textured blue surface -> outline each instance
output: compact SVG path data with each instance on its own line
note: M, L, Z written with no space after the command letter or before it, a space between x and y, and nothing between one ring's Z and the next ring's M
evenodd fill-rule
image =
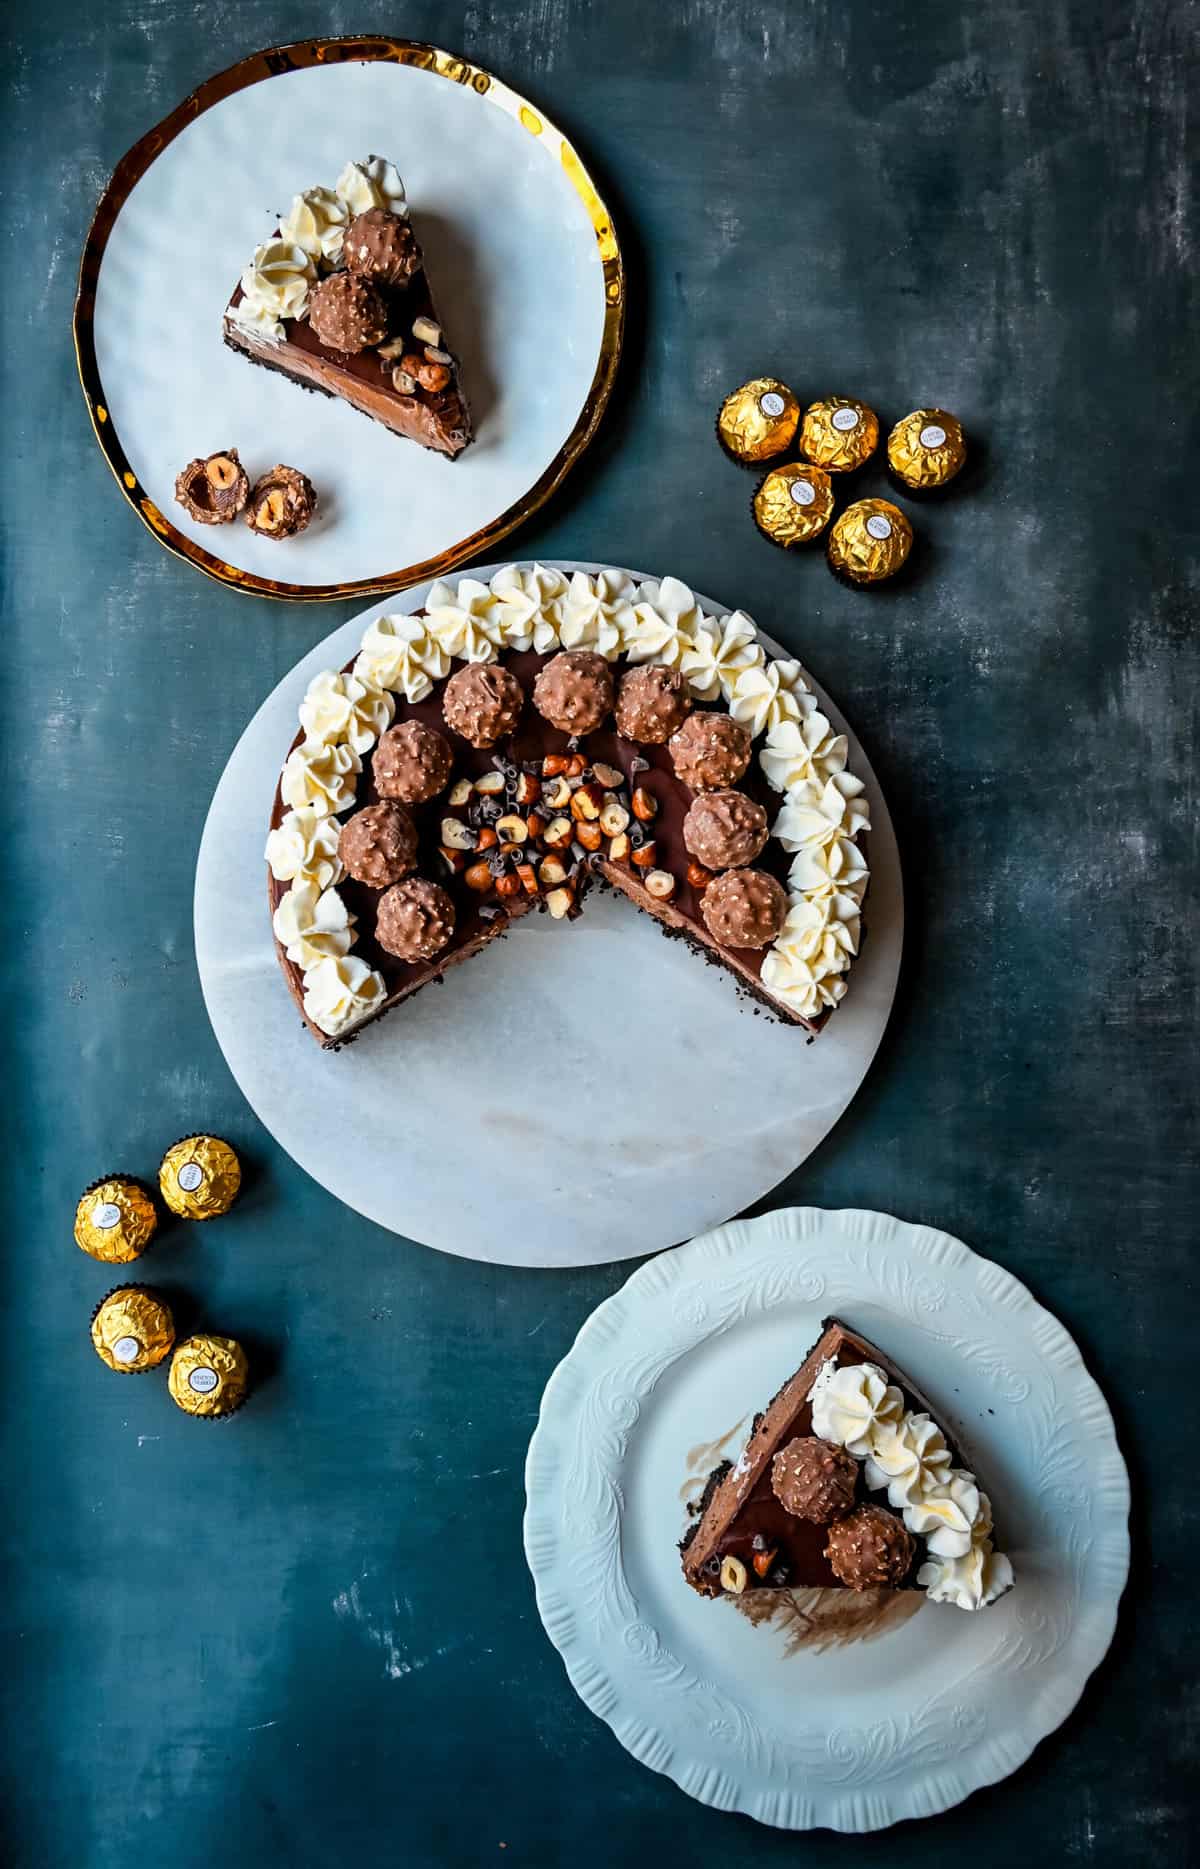
M1196 861L1195 223L1187 142L1195 5L872 4L530 0L523 6L280 5L279 0L47 0L6 14L3 617L6 671L6 1010L12 1030L5 1273L8 1859L27 1868L155 1863L661 1864L696 1848L731 1868L774 1861L1183 1863L1197 1760L1194 1468ZM1111 1399L1136 1483L1134 1576L1114 1651L1076 1714L1015 1778L940 1819L868 1841L783 1838L701 1808L631 1760L575 1699L538 1623L520 1544L522 1458L546 1376L621 1268L537 1276L440 1259L344 1212L280 1155L241 1103L211 1038L194 975L190 932L193 859L210 792L248 715L338 613L252 602L208 584L161 550L124 507L88 432L68 339L75 266L95 197L124 149L214 68L288 36L373 28L439 39L513 80L577 138L620 211L634 286L628 358L614 409L592 457L512 550L647 564L748 609L803 656L852 714L896 812L907 874L910 944L899 1008L876 1070L847 1120L776 1198L879 1207L950 1229L1022 1276L1078 1337ZM747 516L748 483L715 449L712 411L726 387L766 368L813 395L838 388L895 414L942 401L986 444L972 489L916 519L927 544L919 577L872 600L760 542ZM196 1425L174 1412L159 1378L107 1378L87 1344L88 1313L112 1281L70 1243L78 1189L110 1166L150 1174L164 1145L197 1124L232 1136L251 1180L235 1219L163 1238L146 1269L184 1311L247 1339L267 1380L235 1423Z

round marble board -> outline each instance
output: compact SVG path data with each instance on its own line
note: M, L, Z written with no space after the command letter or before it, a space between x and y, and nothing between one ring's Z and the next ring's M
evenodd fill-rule
M202 988L216 1037L238 1084L264 1125L305 1170L346 1204L401 1235L463 1257L539 1267L604 1263L653 1252L718 1223L764 1196L816 1148L847 1108L870 1066L888 1020L899 968L904 917L898 855L888 812L864 753L839 711L808 676L822 708L850 743L849 768L865 781L871 821L865 941L842 1001L815 1042L747 1004L733 981L619 900L594 892L577 923L531 915L481 955L368 1028L341 1052L323 1052L305 1029L279 972L270 924L263 851L273 793L308 680L351 659L372 616L422 608L428 585L365 611L323 640L275 689L246 728L216 789L201 842L195 885L195 947ZM704 610L721 617L726 608L696 594ZM563 560L559 569L597 571L600 566ZM762 635L770 655L787 653ZM471 572L486 581L499 566Z
M543 1622L579 1695L636 1757L703 1802L785 1828L866 1831L943 1810L1014 1771L1069 1714L1110 1643L1129 1565L1129 1481L1106 1403L1067 1332L1015 1278L948 1235L871 1212L791 1209L723 1227L644 1266L594 1312L548 1383L526 1465L525 1546ZM847 1592L770 1593L772 1619L752 1626L734 1598L703 1600L684 1583L677 1544L708 1469L743 1446L754 1414L801 1364L831 1313L872 1340L927 1394L939 1423L959 1441L993 1503L997 1540L1014 1564L1015 1587L976 1613L899 1593L876 1619L855 1620Z

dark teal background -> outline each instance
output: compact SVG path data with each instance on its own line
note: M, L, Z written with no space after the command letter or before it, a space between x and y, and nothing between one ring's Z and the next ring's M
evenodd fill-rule
M44 1L6 11L3 293L4 976L13 1070L5 1148L6 1756L9 1860L23 1869L239 1865L677 1864L691 1850L730 1868L782 1862L1179 1864L1189 1858L1198 1744L1195 1483L1197 408L1193 4L869 4L527 0L523 6ZM123 504L90 435L69 343L75 266L95 200L121 152L210 72L281 38L373 29L436 39L509 78L573 134L618 211L632 278L631 332L619 394L593 455L511 552L605 558L674 572L751 613L798 652L847 708L881 776L901 833L909 905L907 965L895 1019L872 1079L829 1142L773 1199L877 1207L950 1229L1024 1278L1075 1334L1110 1397L1135 1484L1135 1567L1114 1649L1072 1719L1014 1778L944 1817L873 1839L786 1838L702 1808L632 1760L575 1698L539 1624L520 1545L523 1455L546 1377L622 1268L537 1275L449 1260L385 1234L337 1205L282 1156L244 1108L211 1037L192 961L194 855L214 782L267 689L347 613L253 602L206 582L160 549ZM922 562L906 588L871 598L760 541L746 510L750 483L716 451L712 413L726 387L769 369L809 397L839 389L896 416L931 400L957 411L983 447L959 497L917 515ZM248 1409L229 1425L194 1424L172 1409L162 1379L108 1376L88 1346L88 1314L114 1279L73 1248L69 1224L79 1188L110 1167L151 1175L163 1145L198 1125L226 1132L245 1154L249 1191L228 1222L164 1234L145 1267L183 1314L245 1338L263 1379Z

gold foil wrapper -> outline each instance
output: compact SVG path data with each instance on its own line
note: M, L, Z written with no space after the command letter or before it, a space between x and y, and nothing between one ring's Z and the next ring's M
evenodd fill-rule
M152 1199L137 1183L127 1177L111 1176L93 1184L78 1201L74 1225L74 1237L79 1248L101 1262L120 1264L133 1262L146 1250L157 1228L158 1216Z
M208 1334L198 1334L186 1339L176 1348L169 1371L168 1386L172 1399L185 1412L198 1417L215 1418L232 1414L244 1401L248 1386L249 1370L245 1351L234 1339Z
M761 377L744 384L726 398L718 414L717 431L721 444L732 457L744 464L755 464L773 458L788 449L795 437L800 417L798 397L781 381L771 377Z
M159 1172L159 1184L163 1199L172 1212L182 1218L197 1220L211 1219L227 1213L237 1196L241 1181L241 1170L238 1157L230 1145L219 1137L195 1135L177 1141L164 1155Z
M944 486L960 472L966 460L966 446L962 428L957 418L948 412L936 409L914 411L894 426L887 440L888 466L900 481L913 490L926 491Z
M856 584L871 584L885 580L900 570L909 556L913 539L911 523L903 512L890 502L879 499L866 499L848 506L835 520L829 534L828 555L831 569Z
M109 1368L122 1373L140 1373L155 1367L167 1357L174 1342L174 1321L169 1307L152 1293L138 1287L114 1289L98 1306L91 1325L92 1342L99 1357Z
M800 452L806 459L830 472L850 472L862 466L875 450L879 440L879 423L876 414L866 405L849 399L835 398L814 403L805 411L800 429Z
M834 501L832 480L823 468L798 461L771 469L760 484L753 499L753 516L758 527L768 539L784 548L812 542L826 529L833 511Z

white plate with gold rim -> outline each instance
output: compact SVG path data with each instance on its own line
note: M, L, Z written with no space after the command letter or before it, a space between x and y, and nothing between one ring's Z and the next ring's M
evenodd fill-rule
M497 78L455 55L406 40L375 36L304 41L253 55L207 81L124 156L102 198L83 253L74 324L80 374L95 432L126 499L165 546L234 589L317 601L396 589L484 553L543 504L595 434L616 373L624 316L624 266L609 214L579 156L550 120ZM311 393L224 347L222 311L256 246L273 236L295 193L334 182L347 162L375 152L393 160L403 177L447 341L460 353L477 439L453 462L389 433L342 402ZM200 526L174 500L175 476L192 457L235 446L252 477L282 460L307 472L320 492L317 518L304 534L283 544L256 536L244 523Z
M886 805L861 745L820 686L808 678L829 718L850 737L849 768L866 782L872 827L866 846L872 877L863 918L867 934L843 999L816 1040L754 1011L726 976L620 900L597 893L576 923L529 916L485 952L369 1027L341 1052L323 1052L304 1027L278 969L268 910L264 842L280 766L296 731L297 707L313 674L351 661L370 617L423 607L426 585L361 613L314 648L263 703L231 755L210 807L197 864L194 924L200 982L218 1041L244 1095L283 1148L337 1198L397 1233L462 1257L539 1267L603 1263L658 1250L742 1211L806 1159L846 1110L869 1070L893 1004L902 946L903 908L898 854ZM696 593L705 611L724 616L726 607ZM602 569L579 561L557 561L563 571ZM760 631L769 654L787 653ZM500 566L471 572L486 581Z
M645 1265L593 1313L548 1383L526 1463L525 1546L543 1622L577 1692L632 1754L702 1802L784 1828L868 1831L943 1810L1014 1771L1070 1713L1110 1643L1129 1564L1129 1484L1108 1407L1068 1333L1014 1277L946 1234L871 1212L792 1209L725 1226ZM685 1503L724 1451L735 1455L756 1412L798 1366L832 1313L877 1342L931 1399L937 1419L960 1441L993 1499L998 1541L1012 1558L1017 1583L1002 1600L975 1614L905 1596L884 1616L844 1625L845 1593L783 1593L774 1619L754 1627L732 1599L702 1600L684 1584L676 1544L687 1522Z

